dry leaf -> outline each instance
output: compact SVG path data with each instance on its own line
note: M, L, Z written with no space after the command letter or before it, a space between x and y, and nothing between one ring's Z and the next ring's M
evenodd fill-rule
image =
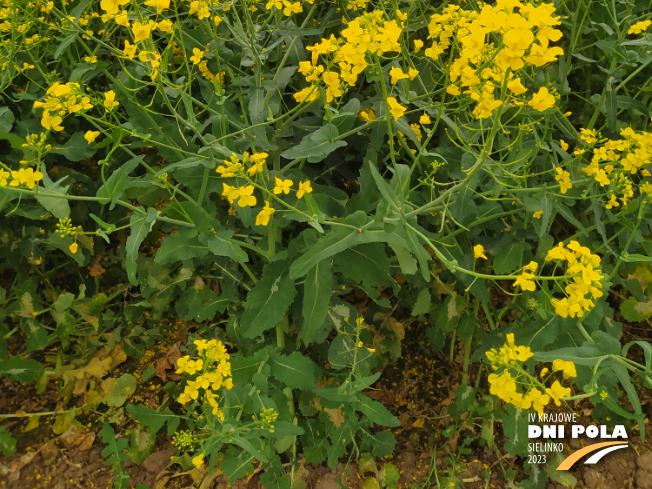
M328 409L324 408L324 411L328 413L329 418L333 423L336 428L338 428L344 420L344 418L343 414L340 409L343 406L341 406L336 409Z

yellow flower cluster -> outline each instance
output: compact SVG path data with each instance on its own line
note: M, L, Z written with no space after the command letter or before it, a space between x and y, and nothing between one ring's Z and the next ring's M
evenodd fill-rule
M265 7L267 10L274 9L281 10L285 16L290 16L293 14L304 12L300 2L292 2L285 0L269 0Z
M16 187L24 185L31 189L35 187L36 183L43 179L44 174L39 171L35 171L31 168L26 169L22 168L20 170L8 172L1 168L0 169L0 186L7 186Z
M47 95L43 101L38 101L34 102L34 108L43 108L44 110L41 120L41 124L45 129L59 131L63 130L62 122L66 115L93 108L90 98L83 94L78 83L70 83L62 84L56 81L47 91Z
M553 16L555 8L552 3L535 6L515 0L499 0L495 6L484 4L479 12L461 9L458 5L448 5L442 13L432 15L428 29L428 39L433 39L433 44L424 51L426 56L436 60L452 46L459 47L459 54L450 67L450 85L447 90L450 95L468 94L477 104L472 114L479 119L490 117L493 111L503 103L495 99L494 92L505 83L513 96L523 95L527 90L517 73L527 66L541 67L556 60L563 52L562 48L550 46L550 42L558 41L563 33L554 27L561 23L558 17ZM527 104L539 112L554 106L555 96L542 86ZM486 40L491 36L500 35L501 43L497 45Z
M321 78L325 86L327 102L331 102L333 98L342 96L346 91L348 87L355 85L359 76L368 65L366 53L381 55L387 52L402 52L399 40L402 29L396 20L386 20L384 11L376 10L369 13L365 13L349 22L346 29L342 30L342 38L337 38L333 36L305 49L312 52L311 61L300 62L299 71L311 85L294 94L296 102L315 100L320 95L316 86ZM325 58L329 56L330 60L325 60L328 66L338 65L340 72L325 70L324 66L318 64L320 55Z
M521 364L531 358L533 355L529 347L515 345L513 334L507 334L507 343L501 347L499 351L492 349L486 353L493 370L503 369L500 373L492 373L487 377L490 384L490 393L497 396L504 401L513 405L517 408L526 409L534 408L537 412L542 413L544 408L552 399L558 407L562 398L569 396L571 392L570 388L564 388L557 379L551 386L547 387L529 374L522 368ZM574 363L558 359L553 362L553 371L562 371L564 379L577 376ZM526 393L520 392L518 386L519 384L524 386ZM544 368L541 376L544 377L548 369ZM511 374L515 371L515 377Z
M567 262L567 275L571 276L564 290L567 296L562 299L552 298L551 303L560 317L580 317L586 312L590 311L595 305L591 299L600 298L603 294L601 290L602 286L601 280L603 276L599 267L601 262L600 257L590 252L589 248L581 246L577 241L572 241L565 247L562 242L556 247L550 250L546 256L545 261L559 260Z
M626 206L634 195L632 175L639 173L643 177L650 177L652 174L644 167L652 163L652 132L636 131L628 127L619 131L623 139L601 139L599 134L595 129L591 130L581 129L581 140L591 147L593 154L590 164L581 170L589 176L591 176L603 187L607 187L610 194L609 200L605 206L609 209L622 205Z
M219 407L219 396L216 392L223 387L230 390L233 386L231 375L230 357L221 341L213 340L195 340L195 345L201 358L194 360L187 355L178 359L176 373L181 374L185 373L192 376L201 373L193 380L189 380L183 392L177 400L184 405L192 400L198 400L200 389L204 391L204 399L212 409L212 414L224 421L224 416Z

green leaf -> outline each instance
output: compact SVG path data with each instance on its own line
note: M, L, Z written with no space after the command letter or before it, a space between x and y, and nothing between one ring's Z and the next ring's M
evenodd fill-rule
M304 275L319 262L356 245L374 242L385 242L402 245L407 248L407 243L395 233L387 233L379 229L359 231L366 221L366 214L362 211L358 211L345 219L344 223L354 225L357 229L338 227L320 238L315 245L293 263L290 269L290 277L295 279Z
M496 257L493 264L495 273L503 275L503 274L507 274L521 267L523 254L524 251L530 249L530 245L524 242L512 242L500 251Z
M303 324L300 331L300 336L306 346L312 342L316 334L323 325L326 320L332 292L333 275L330 263L323 261L318 263L307 274L304 284L303 307L302 311L303 319Z
M126 373L118 378L108 378L103 381L102 382L101 386L104 392L103 402L112 407L121 407L127 399L135 392L137 385L137 380L133 375Z
M20 326L27 337L26 346L26 352L41 350L48 346L48 332L46 328L34 318L32 318L21 321Z
M376 457L383 457L389 455L394 452L396 440L394 435L392 432L384 431L380 431L374 434L365 430L361 430L360 434L363 442L363 446L368 446Z
M180 422L180 417L172 412L170 408L166 407L162 410L158 410L146 407L142 405L128 404L126 407L127 412L137 421L147 427L151 433L157 433L167 421L168 425L168 435L171 436L176 430Z
M7 457L11 456L15 453L17 440L12 437L11 433L7 431L5 426L0 426L0 453Z
M257 459L267 464L270 461L266 457L253 447L253 445L247 439L235 436L231 438L232 443L236 444L252 455Z
M70 216L70 207L67 199L50 195L51 194L65 194L68 188L60 185L67 177L64 177L53 183L50 179L46 172L43 172L43 180L44 188L36 197L39 203L46 209L59 219L63 219Z
M242 478L248 473L253 474L254 470L252 462L255 457L242 450L239 450L233 447L229 447L225 453L220 469L228 476L229 484L233 484L235 480Z
M96 146L88 143L82 132L75 132L63 146L57 147L53 147L50 153L59 154L72 161L78 161L92 157L97 150Z
M22 359L16 356L6 361L0 362L0 376L8 376L13 381L18 381L26 383L33 381L40 373L43 366L35 360L29 359Z
M207 246L200 243L198 238L196 229L185 229L169 236L164 239L155 257L154 261L159 264L164 265L194 258L203 258L207 254L209 250Z
M96 195L102 204L111 203L110 210L113 210L117 201L128 187L132 179L129 175L138 165L144 157L144 155L140 155L120 165L118 169L114 171L104 185L99 188Z
M416 301L411 313L412 316L417 316L428 313L430 310L432 295L429 288L423 288L419 293L417 297Z
M576 219L570 209L565 205L558 202L554 202L554 207L568 222L572 224L580 231L586 236L588 236L588 232L584 226Z
M362 412L365 415L373 422L382 426L395 427L400 425L400 421L389 412L380 402L371 399L360 393L357 395L359 403L354 405L355 409Z
M136 429L132 431L130 438L130 446L126 453L126 454L133 463L142 464L145 460L154 450L156 443L156 435L145 430L140 427L136 427Z
M345 276L358 283L363 283L369 287L392 286L397 285L389 273L389 260L385 252L385 247L383 243L369 243L356 246L342 251L334 256L334 262Z
M57 60L70 44L72 44L76 40L78 36L78 32L76 31L69 35L60 43L55 51L54 55L54 59Z
M611 75L606 81L605 89L606 95L606 101L605 105L606 113L607 125L610 131L615 132L617 128L618 114L618 103L616 93L616 79Z
M403 207L401 201L392 188L383 178L378 171L375 165L370 165L371 174L382 196L393 209L397 214L402 212L398 209Z
M125 249L126 253L125 263L128 279L132 285L138 285L136 278L138 251L141 244L154 225L157 214L155 208L149 208L146 216L142 216L138 214L133 214L130 221L131 225L131 234L127 240Z
M316 380L315 377L316 364L310 359L295 351L289 356L274 352L270 353L270 364L272 373L276 379L282 382L292 388L304 390L314 388Z
M262 278L247 295L241 322L241 334L246 338L254 338L260 336L265 331L272 328L284 318L297 292L294 282L289 275L289 261L275 261L264 266Z
M192 320L200 322L214 318L218 312L222 313L233 301L232 297L225 295L218 296L208 287L200 277L196 277L194 284L188 286L176 306L176 311L181 318L188 321Z
M628 321L638 323L646 320L652 316L652 300L645 302L640 302L634 297L630 297L621 303L620 311L624 319Z
M58 311L62 312L69 308L72 304L75 298L74 294L66 292L59 295L59 296L53 304L53 307Z
M346 142L342 140L334 141L339 135L336 125L331 124L327 124L316 131L304 137L298 145L283 152L281 156L288 159L300 159L307 158L310 163L316 163L321 161L332 152L340 147L347 146Z
M249 258L246 252L236 243L231 239L234 231L228 230L216 232L214 236L208 236L206 239L206 243L210 251L214 254L220 256L226 256L238 263L243 263L248 262ZM200 236L200 241L203 241L204 236Z
M405 247L396 244L390 243L390 246L394 252L399 263L403 275L412 275L416 273L417 269L417 261L412 255L410 251Z
M5 106L6 107L0 107L0 132L10 132L14 122L15 118L14 114L9 108Z

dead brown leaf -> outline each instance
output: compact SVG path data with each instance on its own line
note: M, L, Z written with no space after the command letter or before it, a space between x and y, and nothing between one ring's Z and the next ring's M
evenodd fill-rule
M328 413L329 418L333 423L336 428L338 428L344 420L344 417L342 412L341 411L341 407L343 406L341 406L335 409L330 409L324 408L324 411Z

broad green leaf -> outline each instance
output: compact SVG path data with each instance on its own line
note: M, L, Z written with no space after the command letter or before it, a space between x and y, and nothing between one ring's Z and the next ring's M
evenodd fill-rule
M315 375L316 364L310 359L295 351L288 356L274 352L270 353L270 364L272 373L276 379L282 382L292 388L304 390L314 388L316 380Z
M126 453L126 454L133 463L141 465L145 460L154 450L156 443L156 435L145 430L138 426L132 432L130 438L130 445Z
M404 275L414 275L417 271L417 261L408 249L400 245L390 243L390 246L394 252L399 263L401 270Z
M266 457L253 447L253 445L247 439L237 436L231 437L231 442L239 446L252 455L257 459L267 464L270 461Z
M358 397L359 403L354 405L355 409L363 413L373 422L382 426L395 427L400 425L400 421L389 412L380 402L371 399L359 392Z
M0 107L0 132L7 132L11 131L15 117L13 113L10 108L5 106L6 107Z
M310 163L316 163L321 161L332 152L338 148L348 145L344 140L337 140L339 133L336 126L331 123L322 127L316 131L304 137L298 145L283 152L281 156L288 159L300 159L307 158Z
M69 308L72 304L75 298L74 294L66 292L59 295L59 296L53 304L53 307L58 311L62 312Z
M260 336L265 331L272 328L284 318L297 292L294 281L289 275L289 261L275 261L264 266L262 278L247 295L240 326L242 335L246 338L254 338Z
M42 324L34 318L29 318L31 319L21 320L20 326L27 338L26 345L26 352L41 350L48 346L48 332L44 325Z
M181 418L172 412L168 406L161 410L152 409L139 404L128 404L126 407L127 412L137 421L148 427L151 433L157 433L167 421L168 425L168 435L172 435L176 430Z
M127 399L135 392L137 385L137 380L133 375L126 373L118 378L108 378L102 381L101 387L104 392L103 402L112 407L117 407L122 406Z
M112 211L117 201L128 187L129 184L132 179L129 175L138 165L144 157L144 155L140 155L120 165L120 167L114 171L104 185L99 188L96 195L99 198L101 203L105 204L111 202L110 209Z
M8 376L13 381L30 382L36 378L41 372L42 366L39 362L31 359L22 359L16 356L8 360L0 362L0 376Z
M67 177L63 177L56 182L52 182L46 172L43 172L43 179L44 189L40 191L36 198L41 205L59 219L63 219L70 216L70 208L68 199L54 196L51 194L65 194L68 188L60 185Z
M428 313L430 310L432 296L431 292L429 288L423 288L419 293L417 297L416 301L411 313L412 316L417 316Z
M64 145L57 147L55 145L49 153L59 154L72 161L78 161L92 157L97 150L96 146L87 142L82 132L75 132Z
M290 270L290 276L294 279L298 278L304 275L319 262L354 246L366 243L379 242L385 242L397 244L407 247L407 244L401 237L394 233L387 233L383 230L378 229L361 231L360 227L357 229L338 227L336 229L320 238L312 248L293 263ZM359 218L361 214L366 221L363 211L359 211L345 219L345 223L352 222L357 224L357 227L363 225Z
M187 229L181 230L165 238L156 254L154 261L162 265L173 263L199 257L202 258L210 251L206 245L201 244L198 238L196 229Z
M255 471L252 463L256 458L243 450L236 449L235 447L230 447L226 450L220 469L228 476L229 484L233 484L238 479L242 478L248 473L252 474Z
M371 174L376 184L378 189L383 197L387 202L393 209L397 214L402 212L398 209L402 207L400 198L397 196L394 190L385 180L380 174L377 169L375 165L370 165Z
M637 323L640 322L645 321L652 316L652 300L645 302L640 302L634 297L630 297L621 303L620 311L624 319L628 321Z
M384 431L380 431L373 433L363 429L359 432L363 443L363 447L369 447L367 449L371 449L372 453L377 457L384 457L394 452L396 442L394 434L392 432Z
M6 430L6 426L0 426L0 453L6 457L10 457L15 453L17 440L13 438L10 432Z
M233 231L229 230L217 231L213 236L206 237L206 244L211 252L219 256L226 256L238 263L246 263L249 259L247 253L236 243L231 239L233 235ZM204 236L200 236L200 241L203 242Z
M302 311L303 319L303 324L300 331L300 336L306 346L312 342L315 336L326 320L332 292L332 286L333 276L330 263L325 260L316 264L307 274L304 284L303 307Z
M78 32L76 31L66 37L57 47L54 54L54 60L58 59L68 46L72 44L76 40L78 36Z
M580 231L586 236L588 236L588 232L584 226L577 220L570 209L565 205L558 202L554 202L554 207L568 222L572 224Z
M131 218L131 233L126 243L126 256L125 263L128 279L132 285L138 285L136 278L138 251L141 244L154 225L157 214L155 208L149 208L146 216L142 216L138 214L133 214Z
M192 320L200 322L214 318L218 312L222 313L233 302L233 298L225 294L219 296L206 286L204 282L200 277L196 277L194 283L189 284L176 305L176 312L181 318L188 321Z
M517 241L509 244L499 252L495 259L493 264L495 273L503 275L503 274L507 274L521 267L523 254L524 251L530 249L530 245L528 243Z
M389 273L389 260L385 252L385 247L383 243L369 243L356 246L342 251L334 256L334 262L345 276L358 283L363 283L369 287L392 286L396 285L396 283Z

